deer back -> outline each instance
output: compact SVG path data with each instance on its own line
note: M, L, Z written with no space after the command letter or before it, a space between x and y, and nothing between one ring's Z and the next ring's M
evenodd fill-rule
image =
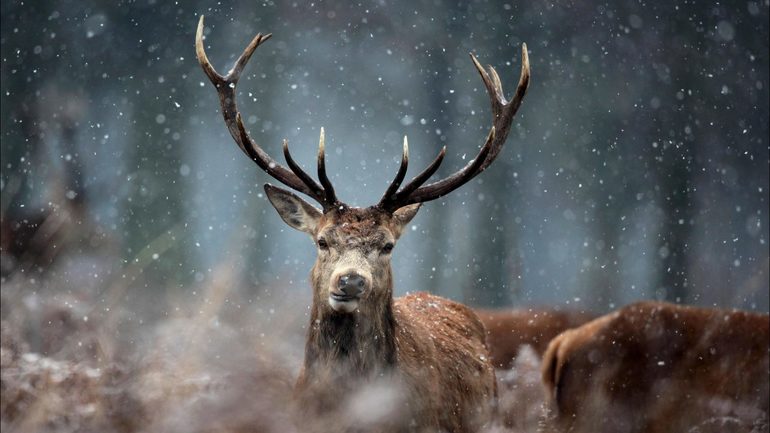
M552 408L551 423L559 432L566 428L576 432L598 431L615 432L682 432L730 419L735 431L749 431L757 423L767 423L769 382L770 320L767 315L736 311L696 308L656 302L643 302L628 306L561 334L552 340L543 358L543 378Z
M527 344L534 349L536 354L542 356L549 342L556 336L565 330L579 326L592 319L596 316L588 312L573 310L559 310L552 308L531 309L475 310L487 330L487 340L493 365L497 368L510 368L522 347Z

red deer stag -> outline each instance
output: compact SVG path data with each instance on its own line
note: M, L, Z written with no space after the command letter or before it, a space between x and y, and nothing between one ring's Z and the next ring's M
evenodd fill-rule
M526 345L531 346L537 355L542 356L550 340L565 330L579 326L592 319L596 316L585 311L571 310L562 310L551 308L531 309L485 310L475 309L476 313L484 325L487 332L487 343L493 365L497 368L507 369L511 367L521 348Z
M402 187L408 164L408 146L405 138L400 169L377 205L366 208L351 207L339 201L326 173L323 128L321 132L317 163L319 184L294 161L284 139L283 150L288 169L270 157L247 133L236 105L236 86L243 70L256 48L272 36L257 34L227 75L217 73L207 58L202 41L204 22L201 16L196 34L196 53L201 66L217 90L225 122L235 142L257 165L281 183L314 199L323 207L321 211L288 190L265 184L268 199L288 225L311 236L317 248L317 258L311 273L313 296L303 369L296 385L296 392L302 409L311 413L350 415L342 403L363 384L385 381L400 386L399 416L390 416L385 431L432 431L473 432L490 418L496 392L494 370L488 359L483 325L470 309L460 304L425 293L417 293L393 300L391 253L404 228L416 214L421 203L444 196L469 181L488 167L501 150L529 83L529 66L526 46L522 46L522 69L517 89L511 102L505 99L499 77L493 67L486 70L471 56L491 100L493 125L477 157L457 172L437 182L422 185L435 173L445 154L445 147L427 168ZM351 420L356 428L368 431L372 426L356 424L359 420ZM369 406L369 412L383 409Z
M574 329L566 331L552 340L544 356L542 370L552 412L548 423L554 432L663 433L728 431L735 432L767 432L769 393L770 317L762 314L690 307L657 302L643 302L633 304Z

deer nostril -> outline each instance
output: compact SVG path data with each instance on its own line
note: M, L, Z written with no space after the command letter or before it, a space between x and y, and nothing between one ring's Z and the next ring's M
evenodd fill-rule
M361 295L364 291L366 287L366 282L365 278L357 274L346 274L348 275L341 276L338 281L338 287L345 295L350 296L357 296Z

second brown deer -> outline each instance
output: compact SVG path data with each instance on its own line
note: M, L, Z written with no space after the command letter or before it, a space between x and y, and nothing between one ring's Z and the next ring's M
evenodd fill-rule
M479 154L464 167L446 178L429 184L424 184L437 170L445 155L444 148L428 167L403 186L408 164L408 146L405 138L401 166L378 204L365 208L352 207L339 200L326 173L324 135L322 128L317 163L319 181L314 180L293 159L284 140L283 151L288 169L272 158L248 135L236 104L236 86L244 67L257 47L272 36L259 34L250 43L227 75L218 74L207 58L203 42L203 20L201 16L196 34L196 53L203 70L217 89L225 122L231 135L242 151L262 169L281 183L312 198L321 205L321 210L289 191L267 184L265 188L268 199L288 225L309 235L317 249L317 257L311 272L313 294L303 367L296 385L298 404L319 431L361 431L474 432L491 420L496 392L494 371L487 352L483 325L470 309L458 303L425 293L417 293L394 300L391 255L396 243L422 203L446 195L469 181L488 167L498 155L508 135L513 118L521 103L529 83L529 65L526 46L522 46L522 67L518 86L512 99L506 100L499 77L493 68L485 69L471 56L491 100L493 125ZM323 424L323 418L340 421L339 425ZM366 396L367 386L380 391ZM382 392L380 385L396 392ZM385 401L382 394L394 397Z
M748 432L768 432L768 405L770 401L770 317L766 314L692 307L658 302L638 302L598 318L580 327L566 331L552 340L543 357L543 378L552 412L547 423L551 432L663 433Z
M505 369L510 368L524 346L530 346L538 356L542 356L549 342L556 336L566 330L582 325L595 317L592 313L579 310L548 308L536 308L532 309L507 309L491 310L475 309L476 313L486 328L488 344L492 361L495 367L499 369Z

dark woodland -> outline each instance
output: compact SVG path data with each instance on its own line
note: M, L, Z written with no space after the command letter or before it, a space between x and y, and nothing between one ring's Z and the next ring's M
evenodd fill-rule
M507 98L517 89L525 43L532 77L495 162L455 191L423 204L417 215L392 231L399 239L392 253L392 293L398 297L422 291L471 307L479 316L457 318L458 335L483 323L488 349L473 355L487 368L496 368L495 422L478 422L472 431L516 433L580 431L633 432L768 432L770 271L768 196L770 185L770 0L707 3L690 1L608 2L423 1L321 2L1 1L0 38L0 264L2 340L2 429L20 432L223 432L434 431L400 423L411 397L390 382L374 380L335 394L336 411L297 411L294 384L307 363L306 338L317 318L314 240L285 224L262 185L277 181L242 154L223 121L217 92L196 58L196 25L205 14L204 47L214 69L226 73L256 34L273 34L252 55L234 92L245 128L260 147L282 165L284 138L296 162L315 177L319 133L325 133L325 168L339 200L355 208L376 205L400 168L404 135L409 137L409 167L405 184L446 147L444 160L430 180L444 179L471 162L480 151L493 123L488 92L469 54L496 70ZM610 381L629 393L595 395ZM574 411L571 428L557 419L565 408ZM580 412L593 408L605 415L581 421ZM397 302L397 318L417 312ZM442 328L425 325L440 346ZM453 364L438 350L435 368ZM650 379L642 386L617 371Z

